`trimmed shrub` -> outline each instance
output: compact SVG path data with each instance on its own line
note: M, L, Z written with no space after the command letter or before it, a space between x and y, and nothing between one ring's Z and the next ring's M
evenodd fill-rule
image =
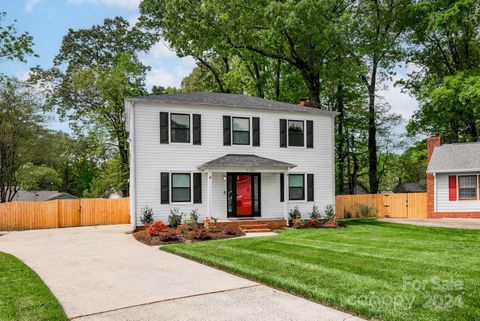
M237 228L230 227L226 227L222 230L222 234L226 235L235 236L242 236L243 234L243 232Z
M179 241L180 237L180 235L174 230L169 229L167 230L162 232L159 236L161 241L164 242L170 242Z
M146 227L153 223L153 210L147 206L143 208L142 209L142 216L140 219L141 223Z
M170 213L168 217L168 223L170 227L175 228L176 228L181 224L182 220L184 214L180 212L178 208L173 208L175 209L170 209Z
M198 213L198 209L196 209L191 211L189 218L186 222L186 225L188 230L192 230L197 228L199 224L198 223L199 217Z
M208 240L212 239L212 237L208 230L204 228L193 229L188 235L188 238L194 240Z
M147 227L147 232L149 236L157 236L161 234L161 232L168 229L168 226L161 221L157 221Z
M295 206L294 208L289 211L289 224L290 226L293 225L295 220L301 220L301 213L298 207L299 206Z

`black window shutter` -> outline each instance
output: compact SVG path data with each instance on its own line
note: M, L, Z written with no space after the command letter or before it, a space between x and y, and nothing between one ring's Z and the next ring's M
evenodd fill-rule
M287 120L285 119L280 119L280 147L287 147Z
M201 145L201 115L199 114L193 114L193 144L196 145Z
M307 201L314 201L314 174L307 174Z
M307 148L313 148L313 141L314 137L313 132L313 121L311 120L307 120L306 124L306 128L307 136L306 135L307 141Z
M202 174L200 173L193 173L193 187L194 195L193 202L196 203L202 203Z
M260 118L258 117L254 117L252 118L253 136L253 140L252 145L255 146L260 146Z
M168 113L166 112L160 112L160 143L163 144L168 144L169 140L168 121Z
M231 145L231 117L229 116L223 116L223 137L224 145L226 146Z
M284 202L284 183L285 175L282 173L280 173L280 202Z
M162 172L161 175L161 204L169 204L169 175L171 175L167 172Z

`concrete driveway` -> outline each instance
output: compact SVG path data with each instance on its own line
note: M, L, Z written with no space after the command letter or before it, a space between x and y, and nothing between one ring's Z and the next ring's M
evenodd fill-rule
M218 270L139 243L126 233L131 226L125 225L86 227L13 232L0 237L0 251L9 253L19 258L36 271L52 291L64 308L68 317L72 319L85 321L100 320L134 320L138 321L155 320L298 320L361 320L350 315Z
M451 228L474 229L480 229L480 219L445 218L441 219L413 219L391 218L380 218L379 221L404 224L409 224L423 226L440 227Z

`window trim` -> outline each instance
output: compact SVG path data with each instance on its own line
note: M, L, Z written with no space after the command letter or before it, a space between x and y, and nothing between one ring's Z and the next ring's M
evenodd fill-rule
M288 173L287 177L288 183L288 201L291 202L306 202L306 173ZM303 198L301 199L292 199L290 196L290 175L299 175L303 176L303 195L302 193Z
M479 199L479 190L480 184L479 179L480 181L480 176L477 174L464 174L460 175L456 175L457 185L457 201L478 201ZM459 178L462 177L469 177L471 176L475 176L476 178L475 183L476 181L476 197L474 198L460 198L460 189Z
M244 146L252 146L252 121L251 117L241 116L231 116L231 128L230 132L231 138L231 145ZM247 119L249 124L248 137L249 140L247 144L243 144L235 143L234 140L234 132L246 132L248 131L244 131L234 130L233 122L234 124L234 119Z
M291 147L292 148L306 148L306 120L294 119L287 119L287 148ZM290 129L289 123L292 122L302 122L303 124L303 145L301 146L294 145L290 145L290 138L289 127Z
M179 171L177 172L170 172L170 192L169 190L170 196L170 204L193 204L193 176L192 172ZM173 175L175 175L176 174L188 174L189 176L190 181L189 192L189 201L175 201L173 197L173 189L174 191L173 182Z
M192 145L193 144L192 140L193 132L192 125L193 119L192 114L188 113L185 113L169 112L168 131L169 129L169 142L172 144L181 144L183 145L188 144ZM172 132L173 128L172 127L172 115L181 115L188 116L189 118L189 124L188 133L189 131L188 138L188 142L177 142L172 140L173 137Z

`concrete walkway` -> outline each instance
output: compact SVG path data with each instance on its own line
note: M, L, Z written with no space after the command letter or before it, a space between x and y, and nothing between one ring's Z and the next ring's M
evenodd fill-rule
M189 320L193 321L218 320L361 320L350 315L215 269L139 243L126 233L130 227L126 225L87 227L14 232L0 237L0 251L6 252L18 257L38 273L63 306L68 317L72 319L85 321L100 320L129 320L133 321L162 320Z
M451 228L474 229L480 229L480 219L442 218L444 219L413 219L391 218L380 218L379 221L404 224L409 224L423 226L440 227Z

